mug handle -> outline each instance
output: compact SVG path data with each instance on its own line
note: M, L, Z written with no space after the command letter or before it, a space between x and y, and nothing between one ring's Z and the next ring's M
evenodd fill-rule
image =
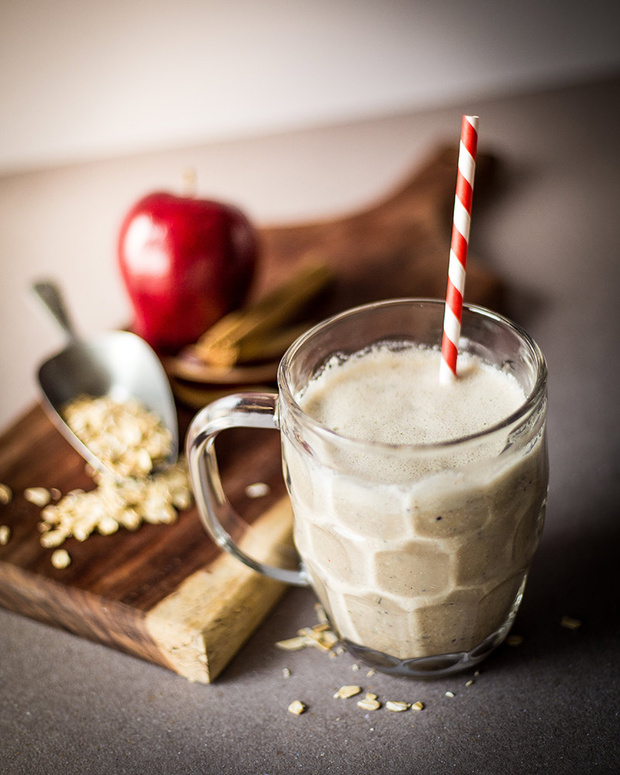
M279 429L277 417L278 393L239 393L222 397L203 408L194 418L188 430L186 445L186 452L190 477L200 517L207 531L218 545L251 568L275 580L298 586L308 586L309 582L303 570L291 570L264 563L247 555L239 546L232 533L239 536L239 540L251 530L251 526L242 519L233 508L224 492L215 451L215 439L221 431L237 427Z

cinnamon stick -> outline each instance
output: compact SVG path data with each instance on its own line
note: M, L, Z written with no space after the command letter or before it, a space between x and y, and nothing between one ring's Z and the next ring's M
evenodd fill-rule
M297 315L304 306L328 286L334 278L334 273L326 264L313 261L300 268L293 277L255 303L243 309L226 315L205 333L193 347L194 354L206 363L224 368L230 368L249 352L256 356L267 350L273 352L273 346L269 347L269 340L280 339L279 346L282 351L282 337L290 344L294 329L290 329L288 333L276 330Z

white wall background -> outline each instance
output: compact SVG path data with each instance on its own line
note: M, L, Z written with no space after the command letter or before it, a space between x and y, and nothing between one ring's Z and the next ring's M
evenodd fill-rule
M137 198L152 189L179 189L182 170L191 165L198 173L199 193L239 204L259 224L326 216L363 204L385 192L437 137L456 137L461 115L453 109L473 110L479 99L583 80L620 69L616 0L296 0L0 0L0 430L37 397L36 366L65 343L27 292L33 279L50 276L61 283L81 335L89 336L130 321L130 311L116 265L116 236L122 215ZM484 114L484 142L518 143L523 117ZM443 105L445 111L417 112ZM377 118L349 126L346 122Z
M563 81L620 66L617 0L517 0L193 0L0 0L0 174L37 166L254 134L429 106L466 95L476 96Z

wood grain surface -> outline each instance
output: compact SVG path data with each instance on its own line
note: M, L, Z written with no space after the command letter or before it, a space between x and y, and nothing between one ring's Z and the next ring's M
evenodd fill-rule
M283 586L257 574L222 552L206 535L194 508L185 511L173 525L143 525L136 533L122 529L110 536L95 535L82 543L70 538L65 544L73 560L67 569L55 569L50 562L51 550L40 547L38 528L40 509L22 497L26 487L57 488L64 494L75 488L91 489L94 483L84 471L84 461L55 429L40 406L34 406L0 438L0 481L10 487L15 497L7 504L0 504L0 523L11 528L11 540L0 548L0 605L11 610L156 663L192 680L208 683L214 679L282 594ZM322 222L261 229L264 256L253 294L258 297L281 281L309 256L323 259L335 268L337 281L333 291L310 311L313 320L363 302L383 298L409 296L443 297L445 288L457 159L457 148L439 148L393 192L364 211ZM217 443L224 487L233 505L253 527L249 538L266 551L290 542L291 514L281 475L278 436L274 431L233 431L223 434ZM465 299L496 308L501 307L503 284L487 268L470 257ZM494 159L479 153L475 198L493 187ZM245 493L246 486L255 482L268 482L271 491L265 498L249 498ZM179 405L179 420L182 439L194 410Z

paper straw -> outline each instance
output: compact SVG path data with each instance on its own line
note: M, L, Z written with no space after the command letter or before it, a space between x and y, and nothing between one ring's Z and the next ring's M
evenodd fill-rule
M440 382L447 383L456 377L458 344L460 336L463 300L465 283L467 254L469 239L471 209L476 160L479 116L463 116L459 151L457 179L452 231L441 354Z

